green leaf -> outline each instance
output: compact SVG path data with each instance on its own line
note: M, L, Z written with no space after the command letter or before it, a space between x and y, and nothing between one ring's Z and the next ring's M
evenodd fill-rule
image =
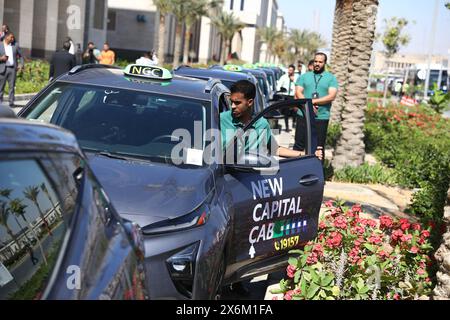
M271 289L270 292L272 294L284 294L285 291L281 289Z
M318 295L320 296L318 297L325 298L327 297L327 295L325 291L321 289L322 290L320 290Z
M375 253L376 251L375 247L373 245L369 244L364 244L364 247L370 251L370 252Z
M311 277L313 282L318 283L320 282L319 274L314 270L311 270Z
M288 290L289 282L288 280L284 280L284 279L280 281L280 288L282 291L283 292L289 291Z
M304 255L301 257L300 264L300 268L304 268L306 266L307 256L308 255Z
M330 285L330 284L334 279L334 275L332 274L330 274L322 278L321 279L320 284L322 287L326 287L326 286Z
M312 278L311 273L307 272L304 272L303 277L307 282L310 282Z
M332 292L333 296L338 297L340 294L340 290L338 286L334 286L332 289Z
M292 250L288 252L290 253L288 254L297 254L302 255L305 253L301 250Z
M306 293L306 282L305 278L302 278L300 282L300 288L303 295L307 294Z
M289 258L288 262L289 264L294 266L297 267L298 265L298 259L296 258L290 257L292 258Z
M316 294L317 292L320 288L317 284L313 283L312 283L308 289L307 297L308 299L312 299Z
M370 290L367 286L363 286L363 287L358 290L358 291L360 294L364 294L366 293Z
M298 283L300 278L302 274L302 272L303 271L299 270L297 271L296 272L294 278L294 283Z

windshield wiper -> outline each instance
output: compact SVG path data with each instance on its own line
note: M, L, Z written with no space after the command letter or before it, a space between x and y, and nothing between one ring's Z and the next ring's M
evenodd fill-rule
M95 149L85 148L81 148L86 152L93 153L96 155L97 155L114 159L122 160L126 160L127 161L131 160L133 158L123 156L121 155L111 153L107 151L100 151Z

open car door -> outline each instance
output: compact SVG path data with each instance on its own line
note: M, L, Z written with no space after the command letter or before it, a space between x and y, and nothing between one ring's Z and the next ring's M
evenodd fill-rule
M298 158L277 160L274 156L265 156L261 154L249 154L238 150L234 160L245 160L231 165L225 164L226 172L225 177L227 190L233 197L234 221L230 252L228 253L226 279L228 283L235 282L277 270L287 265L287 255L290 250L301 247L307 242L315 238L317 234L319 213L323 197L324 185L324 176L321 162L315 155L317 144L313 106L311 100L290 100L274 104L257 115L249 125L230 143L227 152L242 138L258 119L265 117L269 118L275 113L291 108L299 108L303 113L307 124L306 128L307 146L306 155Z

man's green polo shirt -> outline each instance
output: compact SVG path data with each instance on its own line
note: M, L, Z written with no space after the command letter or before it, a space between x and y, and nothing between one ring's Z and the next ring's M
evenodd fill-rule
M325 71L321 74L316 74L313 72L308 72L300 76L296 83L296 86L304 87L304 95L306 99L312 99L313 94L316 92L319 94L319 98L322 98L328 95L329 91L329 88L334 88L338 89L338 83L336 77L330 72ZM331 103L326 105L321 105L320 104L316 119L321 120L329 120L330 117ZM302 117L303 115L299 109L298 115Z
M267 147L267 151L270 151L271 141L271 131L270 126L268 122L265 118L261 118L256 121L252 127L252 129L249 133L248 138L246 138L245 150L258 150L259 147ZM233 138L238 130L244 128L243 124L237 120L233 118L231 109L230 111L224 112L220 114L221 132L223 151L226 147Z

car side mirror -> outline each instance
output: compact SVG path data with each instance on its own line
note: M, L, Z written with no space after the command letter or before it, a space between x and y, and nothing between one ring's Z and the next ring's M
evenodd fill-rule
M246 152L237 157L236 163L232 164L225 164L227 171L234 172L249 172L269 175L272 174L276 174L279 170L279 166L278 162L275 158L255 152Z

